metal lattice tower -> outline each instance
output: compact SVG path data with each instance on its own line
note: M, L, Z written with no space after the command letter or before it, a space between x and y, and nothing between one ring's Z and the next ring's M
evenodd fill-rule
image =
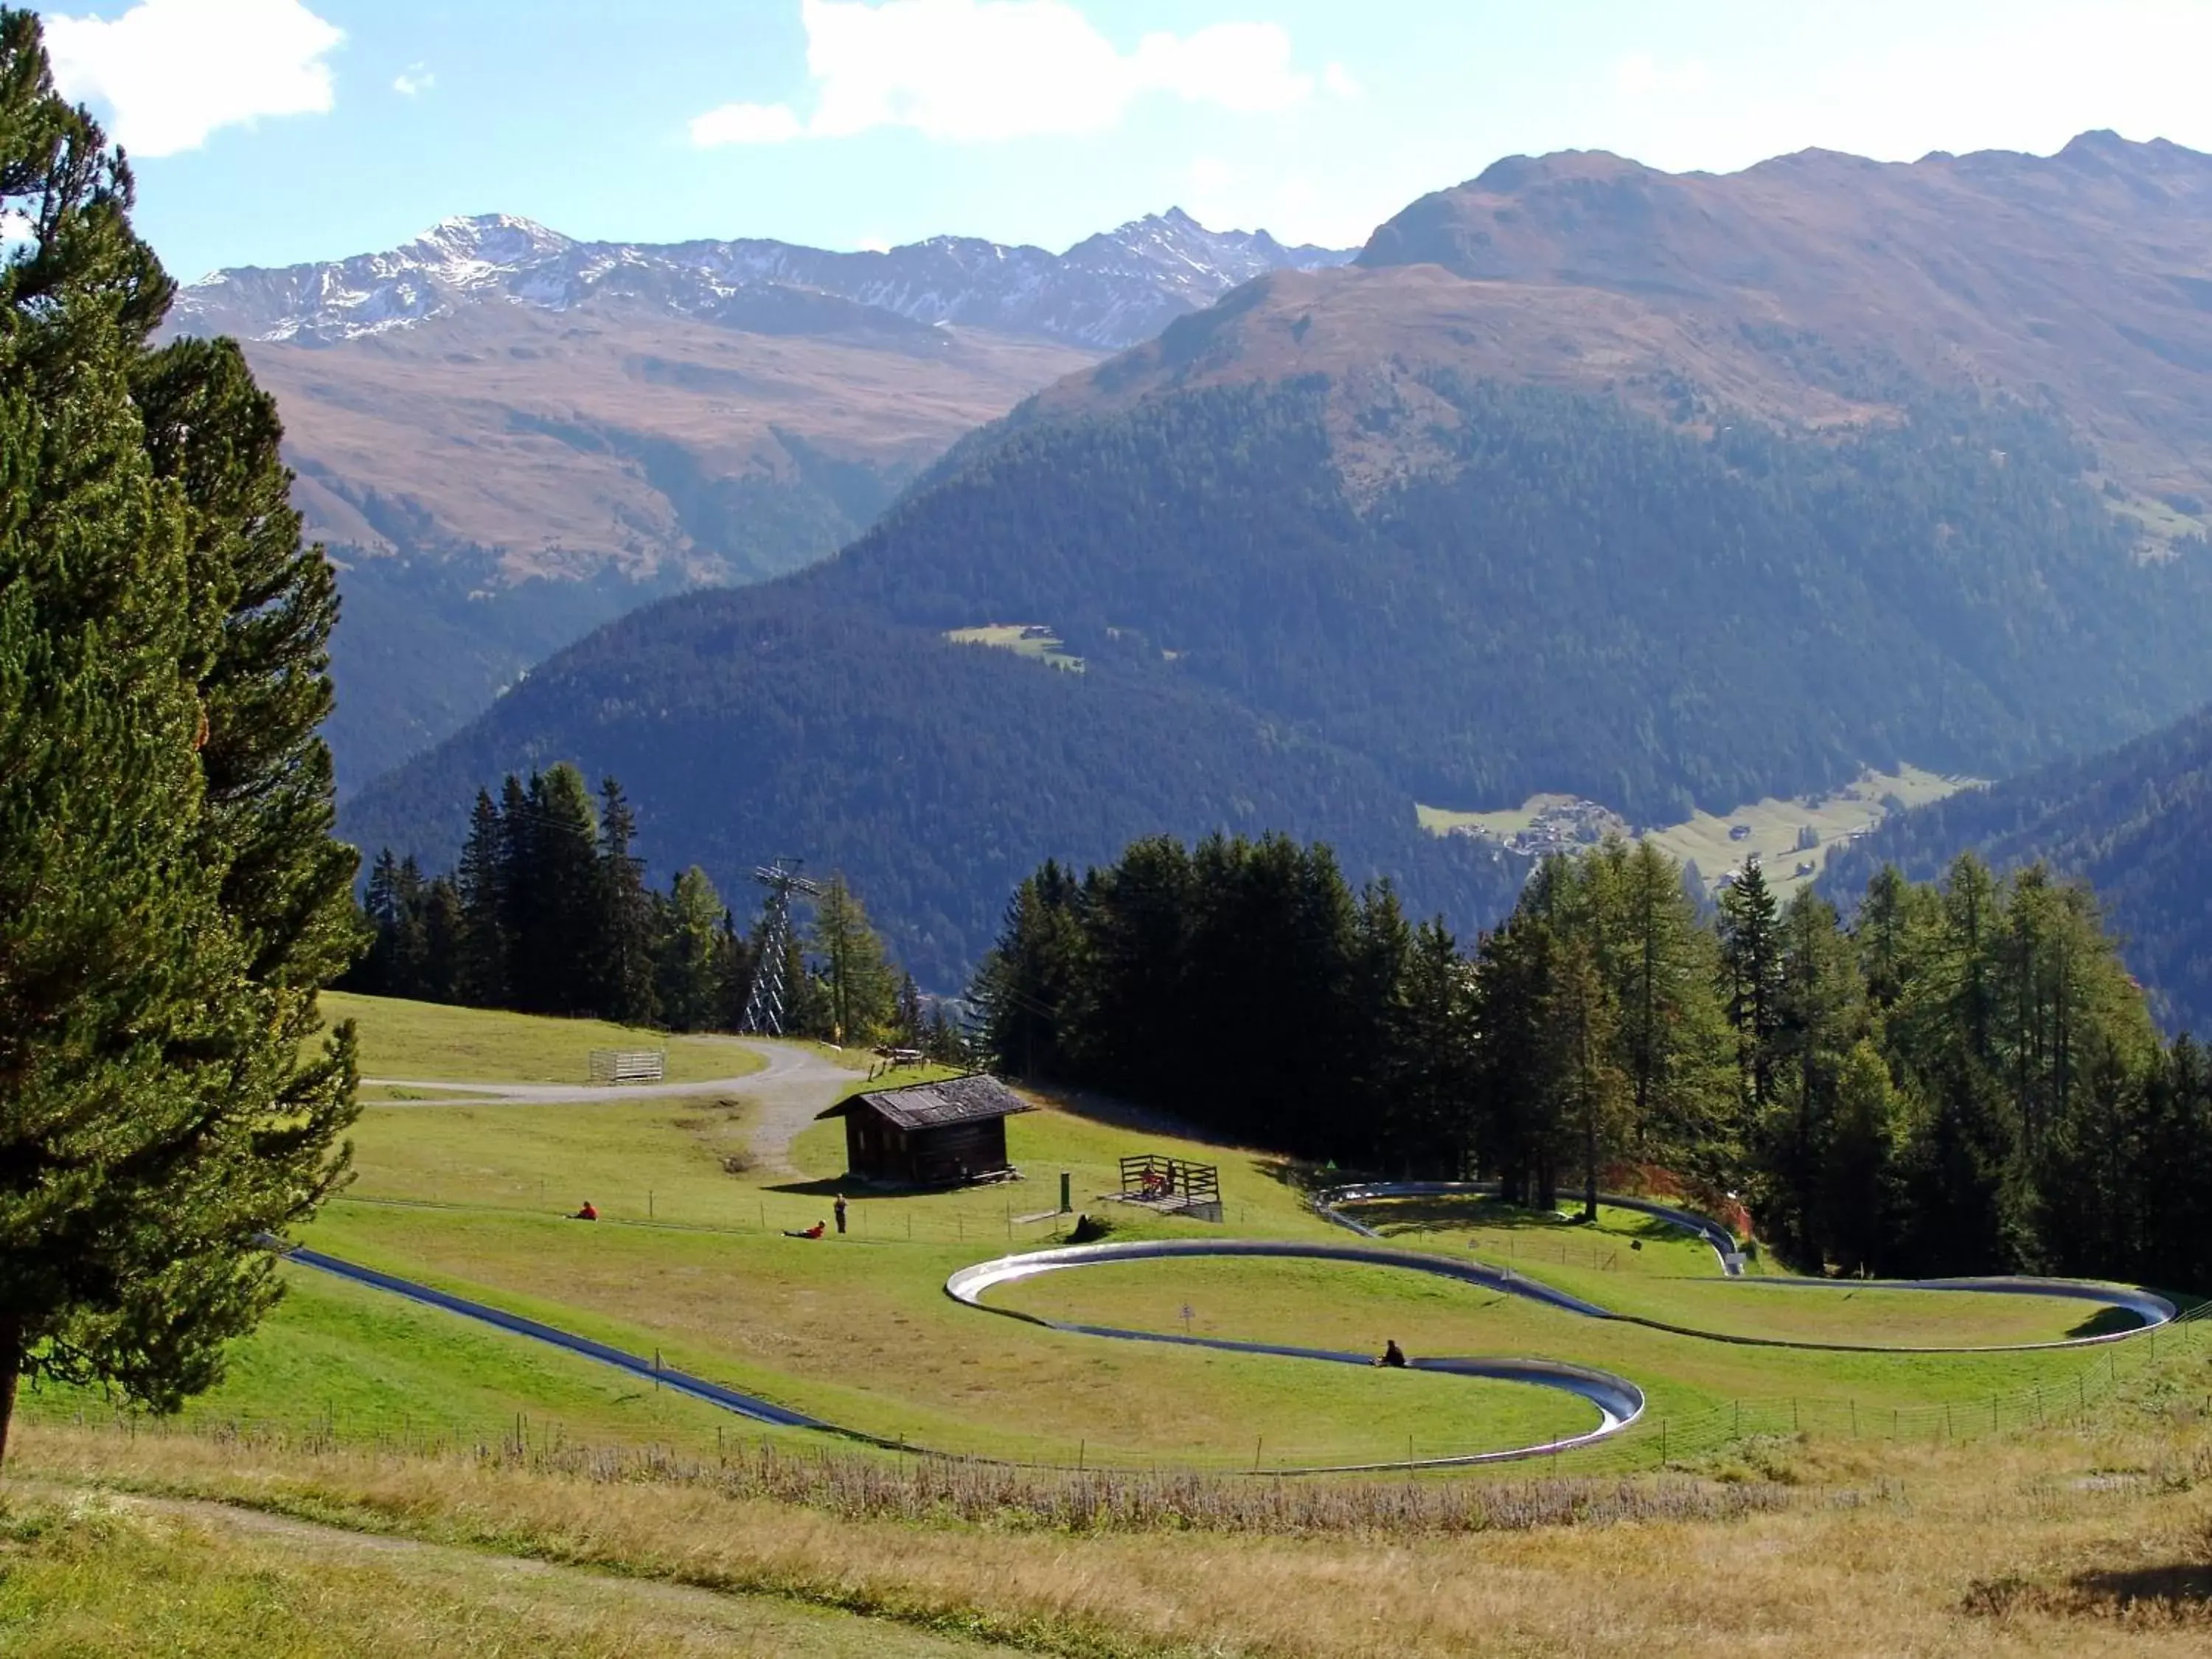
M793 894L817 897L823 890L819 885L798 873L801 860L781 858L755 870L754 879L769 890L763 911L760 952L750 991L738 1029L752 1034L784 1036L788 987L786 982L792 929L790 909Z

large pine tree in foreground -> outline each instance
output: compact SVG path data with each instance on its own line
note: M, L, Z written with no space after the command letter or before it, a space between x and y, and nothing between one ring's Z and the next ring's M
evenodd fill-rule
M331 839L331 767L316 731L330 704L325 649L336 605L329 568L289 510L275 410L227 343L149 347L172 286L130 225L131 174L95 125L53 94L35 16L0 8L0 217L29 228L0 258L0 1454L20 1375L109 1386L137 1403L166 1410L217 1377L224 1341L253 1327L279 1291L265 1237L306 1218L344 1170L340 1136L354 1112L352 1034L344 1030L309 1055L316 991L356 946L347 897L354 857Z

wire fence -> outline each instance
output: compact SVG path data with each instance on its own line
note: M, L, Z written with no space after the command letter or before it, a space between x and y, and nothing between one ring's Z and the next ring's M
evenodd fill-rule
M1651 1408L1628 1431L1586 1449L1562 1453L1555 1460L1560 1470L1589 1474L1665 1468L1706 1461L1751 1442L1808 1435L1839 1438L1942 1443L2057 1425L2088 1425L2127 1381L2184 1357L2212 1356L2212 1304L2187 1311L2165 1326L2127 1334L2080 1352L2070 1373L2031 1387L1907 1406L1869 1404L1850 1396L1773 1396L1732 1400L1688 1413ZM2207 1413L2212 1415L2212 1376L2200 1376Z
M834 1235L834 1190L820 1193L759 1192L734 1201L708 1204L646 1188L631 1192L596 1189L567 1200L549 1191L540 1199L488 1200L462 1194L441 1197L433 1183L428 1196L402 1196L351 1191L331 1203L455 1214L562 1218L572 1213L562 1205L590 1200L598 1213L598 1224L757 1237L801 1232L819 1221ZM1112 1218L1119 1208L1111 1194L1073 1196L1073 1211L1059 1211L1057 1182L1033 1180L966 1192L951 1203L878 1198L857 1189L848 1193L847 1237L868 1242L973 1244L980 1249L1049 1243L1067 1231L1085 1210ZM1231 1202L1224 1218L1232 1224L1249 1218L1250 1207Z
M1769 1482L1717 1483L1674 1476L1575 1480L1523 1469L1516 1479L1471 1481L1256 1480L1218 1470L1021 1464L917 1454L872 1454L728 1435L707 1448L611 1445L571 1441L523 1418L499 1431L472 1434L415 1424L397 1437L349 1435L337 1419L301 1424L233 1420L150 1424L82 1412L43 1419L143 1439L196 1441L240 1462L256 1453L357 1456L381 1453L482 1470L516 1470L609 1483L649 1483L708 1489L726 1497L808 1505L846 1518L941 1521L1066 1532L1200 1529L1269 1534L1468 1533L1632 1521L1727 1520L1817 1503L1854 1503L1855 1494L1815 1497Z

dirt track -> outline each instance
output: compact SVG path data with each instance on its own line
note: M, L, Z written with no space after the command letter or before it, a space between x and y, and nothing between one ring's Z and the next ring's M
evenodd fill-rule
M775 1172L792 1172L788 1152L792 1140L819 1112L854 1085L856 1073L795 1045L728 1038L717 1040L763 1058L765 1069L731 1078L652 1085L588 1085L551 1084L489 1084L440 1079L363 1078L363 1085L427 1091L441 1097L434 1101L374 1102L380 1107L481 1104L556 1104L680 1098L709 1093L735 1096L754 1107L751 1146L758 1165Z

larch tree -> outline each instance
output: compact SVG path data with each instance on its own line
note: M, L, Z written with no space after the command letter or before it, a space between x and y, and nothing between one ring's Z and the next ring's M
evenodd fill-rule
M729 916L720 896L704 871L694 865L678 875L662 907L658 969L658 999L661 1017L672 1029L683 1031L709 1030L726 1022L722 988L723 966L720 960Z
M173 289L130 225L132 178L95 124L53 93L35 16L0 9L0 212L28 229L0 258L0 1453L20 1375L110 1387L141 1406L168 1410L219 1376L224 1343L255 1325L280 1292L268 1239L305 1219L343 1175L356 1075L351 1032L344 1027L310 1054L318 989L358 948L349 897L354 855L332 840L330 759L316 732L331 702L325 652L336 605L328 563L300 544L274 410L231 346L195 343L149 349Z
M882 942L870 924L860 901L841 875L833 877L817 900L810 944L818 960L817 981L823 994L830 1041L839 1043L876 1042L896 1017L896 977L887 960Z

